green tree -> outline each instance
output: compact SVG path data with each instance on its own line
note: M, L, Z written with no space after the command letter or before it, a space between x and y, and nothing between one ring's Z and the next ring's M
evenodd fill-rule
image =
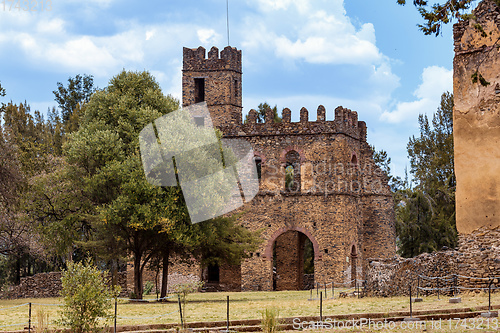
M69 163L83 172L81 178L85 195L96 208L94 214L88 218L97 234L93 236L94 245L100 244L101 254L114 247L113 253L120 251L133 255L134 261L134 291L137 297L142 298L142 272L151 255L148 250L154 246L155 235L167 229L169 224L177 221L176 210L178 189L156 187L148 183L142 170L139 148L139 132L148 124L165 114L178 108L178 101L171 97L163 95L157 81L147 72L133 72L123 71L110 80L109 85L104 89L94 93L80 119L80 128L70 135L64 149Z
M473 17L469 13L475 4L479 2L478 0L451 0L441 1L437 3L429 4L429 1L425 0L414 0L413 3L424 20L424 24L418 24L419 29L426 35L434 35L438 36L441 32L442 26L451 22L455 19L460 19L467 20ZM406 5L406 0L396 0L399 5ZM497 5L500 5L500 0L494 0Z
M399 176L394 176L391 172L390 163L391 165L391 159L388 155L386 151L384 150L377 151L374 146L370 146L373 152L373 158L375 163L379 166L382 171L386 176L388 180L388 183L393 193L397 192L400 189L404 188L404 183Z
M26 197L32 194L31 179L48 167L51 156L61 151L61 137L57 130L57 119L45 120L38 110L32 113L30 107L25 102L18 105L11 103L2 106L1 147L2 161L4 174L8 183L4 183L5 187L5 193L9 193L10 197L9 202L0 199L1 221L1 241L4 246L3 253L9 256L9 262L15 263L11 266L12 272L8 274L13 277L12 282L19 282L21 276L33 274L46 265L35 264L41 259L46 259L44 248L29 210L26 204Z
M1 82L0 84L0 97L4 97L6 95L6 91L5 90L1 85Z
M103 277L103 273L96 267L92 265L89 260L84 263L69 262L66 270L63 271L61 279L62 285L61 295L64 303L61 313L62 317L61 324L70 328L73 332L78 333L97 332L100 325L100 319L111 319L112 298L117 296L119 290L107 287Z
M455 247L457 242L457 234L455 222L455 192L456 182L454 172L453 127L453 95L446 91L441 97L441 103L433 117L431 126L426 115L419 115L420 137L411 137L407 147L410 160L410 169L415 185L413 189L407 188L396 194L396 201L397 232L400 242L399 252L404 256L412 256L425 252L431 252L444 247Z
M274 122L279 124L282 120L277 111L277 104L273 107L272 107L266 102L259 104L257 110L257 123L263 123L265 122L265 118L266 112L268 109L272 109L274 116ZM248 113L245 117L244 123L248 123Z
M66 88L61 82L57 82L57 90L53 91L57 103L58 103L61 110L62 118L63 123L68 133L72 132L78 128L78 119L85 104L89 102L92 95L96 90L93 81L93 76L84 74L83 76L79 74L72 78L71 76L68 80L68 84Z

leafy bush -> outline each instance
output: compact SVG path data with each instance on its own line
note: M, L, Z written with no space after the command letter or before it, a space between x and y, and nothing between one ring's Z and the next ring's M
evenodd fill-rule
M119 294L119 287L111 288L107 287L102 274L88 259L85 263L79 263L69 262L67 266L67 270L63 271L61 280L62 282L62 289L61 293L64 303L61 315L62 319L60 323L71 328L72 332L77 333L97 332L100 317L106 319L111 319L111 311L113 303L111 299Z

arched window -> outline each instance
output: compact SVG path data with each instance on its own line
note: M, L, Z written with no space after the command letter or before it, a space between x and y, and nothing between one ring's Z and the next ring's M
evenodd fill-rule
M358 160L356 154L352 154L351 161L351 167L357 167L358 163Z
M301 185L300 166L300 156L298 152L293 150L288 152L285 156L285 190L289 192L300 192Z

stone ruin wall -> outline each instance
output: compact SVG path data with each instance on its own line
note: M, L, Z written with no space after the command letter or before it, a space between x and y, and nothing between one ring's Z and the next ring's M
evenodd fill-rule
M454 46L455 50L454 67L454 132L455 172L457 181L456 200L456 225L460 233L470 233L481 226L496 227L500 225L500 81L500 7L492 0L483 0L474 11L475 19L454 24ZM471 76L477 70L490 84L485 87L478 83L473 83Z
M61 272L51 272L49 273L41 273L26 277L21 278L20 285L14 286L2 293L1 298L40 298L59 297L62 289L61 278ZM118 284L121 288L120 297L128 296L127 280L127 276L126 272L118 272ZM109 286L111 277L111 275L106 278Z
M459 246L455 249L442 250L431 254L425 253L413 258L403 258L398 256L390 259L381 260L371 259L368 267L366 287L370 295L381 296L396 296L409 294L409 285L416 287L418 282L417 275L421 275L429 277L443 277L455 274L464 277L484 278L495 277L492 287L500 288L500 226L493 229L483 227L469 234L459 234ZM457 281L460 287L469 288L488 288L488 280L469 279L460 277ZM420 287L431 288L437 288L436 280L431 282L420 278ZM462 290L462 292L479 292L479 290ZM431 293L426 291L420 291L421 295ZM444 288L442 280L439 287ZM414 288L412 293L414 296L416 292ZM436 296L436 291L431 292ZM449 286L453 283L449 281Z

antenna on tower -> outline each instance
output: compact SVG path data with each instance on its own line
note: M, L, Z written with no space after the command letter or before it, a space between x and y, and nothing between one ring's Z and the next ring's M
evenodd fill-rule
M230 38L229 31L229 3L228 5L229 0L226 0L226 6L227 18L226 16L227 22L227 31L228 47L230 44L230 40L229 36Z

